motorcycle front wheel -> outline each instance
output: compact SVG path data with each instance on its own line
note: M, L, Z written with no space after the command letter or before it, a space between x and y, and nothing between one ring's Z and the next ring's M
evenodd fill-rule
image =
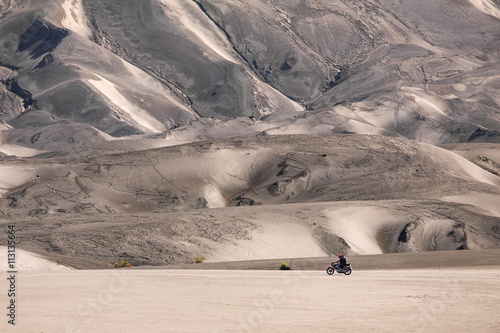
M350 275L352 273L352 269L350 267L346 267L344 270L344 274L346 275Z
M326 271L328 275L332 275L334 273L334 269L332 267L328 267Z

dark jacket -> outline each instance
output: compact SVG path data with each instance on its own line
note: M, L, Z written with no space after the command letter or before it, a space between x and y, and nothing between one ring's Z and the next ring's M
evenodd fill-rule
M346 265L347 262L345 257L341 257L339 260L339 267L342 268Z

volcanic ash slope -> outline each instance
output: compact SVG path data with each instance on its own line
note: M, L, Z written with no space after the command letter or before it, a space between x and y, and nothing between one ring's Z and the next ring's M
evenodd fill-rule
M0 182L3 193L1 208L4 215L26 227L24 245L35 252L59 254L65 257L80 257L111 261L118 256L128 256L142 264L180 263L201 252L211 260L290 257L324 256L340 251L352 254L369 254L393 252L492 248L498 247L500 215L492 203L500 199L500 178L451 151L401 138L352 135L318 136L290 135L260 137L202 142L142 151L98 155L98 151L83 150L84 156L21 159L3 158ZM487 200L470 201L477 193L481 193ZM98 248L91 249L93 242L100 243Z

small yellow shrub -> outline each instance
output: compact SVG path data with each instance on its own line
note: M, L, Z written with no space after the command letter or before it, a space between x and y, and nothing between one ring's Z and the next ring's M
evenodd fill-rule
M130 261L125 261L120 259L120 261L115 263L114 264L114 268L128 267L132 267L132 265L128 262Z
M203 263L206 258L205 257L197 256L199 257L192 258L192 263Z

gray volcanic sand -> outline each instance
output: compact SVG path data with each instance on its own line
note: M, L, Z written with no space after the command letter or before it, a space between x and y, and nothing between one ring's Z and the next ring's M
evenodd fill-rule
M0 180L4 193L1 202L1 225L17 224L20 248L49 256L58 255L58 261L79 268L105 267L120 259L133 261L135 265L157 265L185 263L197 256L206 257L208 261L302 257L324 257L340 252L348 254L367 254L464 249L477 250L498 248L500 228L499 193L500 177L450 151L404 139L373 136L341 135L337 136L269 136L196 143L141 151L120 152L126 145L109 146L111 153L99 155L92 149L75 150L72 156L65 152L30 158L3 158ZM496 161L497 155L488 153L489 159Z
M498 233L499 218L477 213L473 207L442 203L398 201L360 202L347 203L295 204L276 206L242 207L202 210L193 210L180 213L132 214L97 214L48 216L41 219L13 219L4 221L1 225L16 224L19 247L45 256L60 263L79 268L101 268L110 267L119 259L130 260L133 265L158 265L188 263L196 256L206 257L208 262L235 260L330 256L340 252L348 255L361 254L377 254L397 252L467 249L474 250L499 248Z
M0 177L4 197L0 202L2 212L17 215L36 215L56 212L120 212L182 210L194 208L213 208L231 206L330 201L403 199L441 199L446 196L482 192L493 197L499 194L500 177L447 150L405 139L375 136L341 135L318 136L312 135L281 135L202 142L156 149L126 152L127 145L117 145L104 155L106 146L76 150L70 155L66 152L41 155L26 159L2 158L3 173ZM492 163L498 163L495 155L490 154Z

